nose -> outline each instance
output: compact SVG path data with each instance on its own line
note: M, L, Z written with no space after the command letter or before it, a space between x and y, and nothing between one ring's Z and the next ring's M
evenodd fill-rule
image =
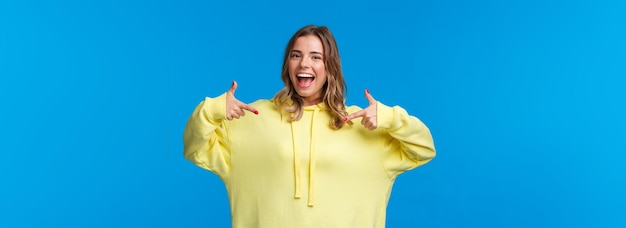
M302 58L299 65L300 65L301 68L308 68L310 66L311 62L311 60L307 58Z

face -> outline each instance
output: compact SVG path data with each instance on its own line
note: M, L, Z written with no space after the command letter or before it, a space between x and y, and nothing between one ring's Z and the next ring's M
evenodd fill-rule
M310 105L314 105L322 101L322 97L323 87L327 79L324 61L324 53L323 46L320 39L316 36L310 35L297 38L290 53L288 63L289 76L295 90L299 96L303 97L305 106Z

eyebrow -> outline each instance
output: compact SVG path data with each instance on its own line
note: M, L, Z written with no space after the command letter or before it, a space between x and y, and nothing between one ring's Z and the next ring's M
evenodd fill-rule
M318 54L323 55L323 53L317 51L313 51L309 53L315 54ZM303 52L299 50L294 50L296 49L292 50L292 52L296 52L301 53Z

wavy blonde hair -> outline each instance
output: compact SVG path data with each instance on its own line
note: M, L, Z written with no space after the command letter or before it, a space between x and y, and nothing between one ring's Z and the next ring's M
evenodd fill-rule
M280 109L293 114L289 120L294 121L301 119L303 112L303 98L297 94L289 76L288 63L290 54L295 44L296 39L303 36L313 35L317 37L321 40L323 46L324 62L327 78L322 90L323 95L322 100L331 112L331 119L329 123L332 129L339 129L344 126L343 117L348 115L345 109L345 94L347 94L347 86L343 76L338 48L335 40L329 29L325 26L320 26L308 25L298 30L290 39L285 50L284 58L281 77L285 85L274 97L274 103ZM351 125L351 121L346 122Z

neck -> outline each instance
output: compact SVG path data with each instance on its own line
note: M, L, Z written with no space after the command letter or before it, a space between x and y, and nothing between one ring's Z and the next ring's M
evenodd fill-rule
M320 98L314 98L316 99L310 98L303 98L303 106L307 106L316 105L322 102L322 99Z

